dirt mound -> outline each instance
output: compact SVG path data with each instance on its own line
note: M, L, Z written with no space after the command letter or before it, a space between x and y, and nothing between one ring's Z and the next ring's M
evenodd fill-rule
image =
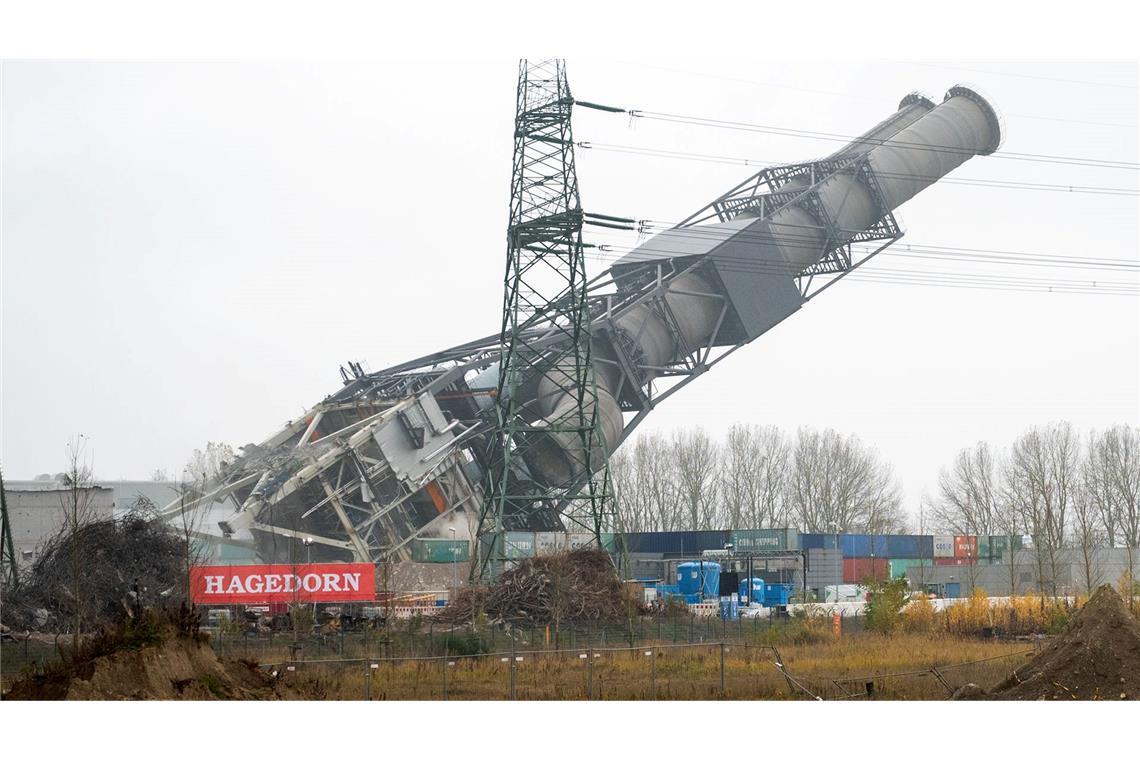
M15 682L4 698L10 700L161 700L278 699L273 679L250 663L220 660L208 644L180 638L154 646L119 651L68 667L59 667L44 675L28 675Z
M579 549L551 555L525 559L515 567L503 573L498 582L488 586L463 589L455 604L445 608L436 618L443 622L466 623L482 611L491 622L536 624L620 619L637 607L636 598L627 594L608 554L598 549Z
M1043 652L1020 668L990 693L991 699L1026 700L1051 699L1140 699L1140 622L1131 614L1123 600L1111 586L1104 585L1097 589L1086 605L1074 615L1062 633Z

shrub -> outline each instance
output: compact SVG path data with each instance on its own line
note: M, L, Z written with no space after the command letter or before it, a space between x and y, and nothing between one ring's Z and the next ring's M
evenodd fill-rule
M890 635L900 629L903 622L902 610L907 605L909 593L906 578L898 578L893 580L868 582L868 597L865 607L866 629Z
M902 626L905 631L912 632L925 633L933 630L935 622L935 610L929 599L924 595L920 595L911 600L903 610Z

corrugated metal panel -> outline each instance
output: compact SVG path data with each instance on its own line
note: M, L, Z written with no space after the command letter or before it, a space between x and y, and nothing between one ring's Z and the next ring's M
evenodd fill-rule
M954 536L954 557L967 557L978 558L978 553L977 536Z
M951 535L935 535L933 538L933 555L935 558L944 557L954 557L954 537Z

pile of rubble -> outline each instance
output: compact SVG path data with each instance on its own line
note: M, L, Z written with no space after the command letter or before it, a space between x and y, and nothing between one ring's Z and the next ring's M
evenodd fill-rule
M598 549L579 549L557 554L526 559L503 574L493 585L465 588L454 603L445 608L437 618L442 622L469 623L483 614L490 623L539 624L621 619L638 610L638 598L624 587L608 554Z

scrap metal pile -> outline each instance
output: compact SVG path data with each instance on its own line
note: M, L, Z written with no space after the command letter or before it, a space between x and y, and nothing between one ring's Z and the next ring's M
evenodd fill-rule
M616 620L638 610L638 599L620 580L608 555L603 550L585 548L557 554L526 559L502 574L493 585L463 588L453 605L446 607L437 617L438 621L460 624L469 623L484 614L488 623L538 624Z

